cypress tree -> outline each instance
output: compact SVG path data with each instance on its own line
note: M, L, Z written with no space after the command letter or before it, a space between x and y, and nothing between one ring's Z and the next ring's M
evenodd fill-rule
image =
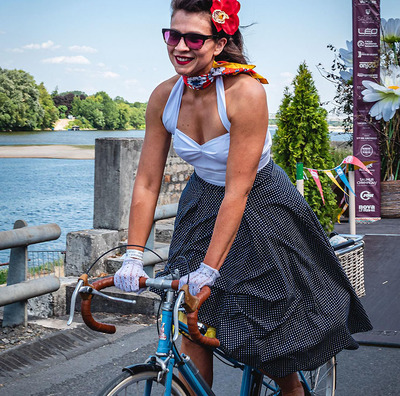
M311 74L305 62L299 66L298 72L292 83L293 89L293 95L287 87L277 115L277 130L274 137L273 152L274 161L285 170L294 184L296 180L296 163L302 162L305 168L320 169L332 169L334 165L330 149L330 140L327 119L327 111L321 107L318 93ZM323 173L319 172L325 200L324 206L318 189L311 175L306 170L308 179L304 184L304 192L305 198L318 217L322 225L327 232L332 231L336 217L339 211L331 185L330 179Z

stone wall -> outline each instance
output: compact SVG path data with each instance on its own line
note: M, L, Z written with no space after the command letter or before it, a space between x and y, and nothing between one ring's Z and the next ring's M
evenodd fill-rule
M172 147L171 148L166 163L163 182L161 187L158 205L164 205L178 202L181 194L185 186L193 171L193 167L180 158Z
M104 138L96 139L95 160L94 216L93 229L72 232L67 234L67 243L65 265L65 276L79 276L87 269L88 265L92 263L102 254L112 248L126 243L129 213L133 187L143 142L143 139L125 138ZM158 206L177 203L188 180L193 171L192 167L180 159L171 147L166 163L163 181L158 202ZM106 270L105 263L108 256L104 256L97 263L93 273L98 275ZM166 234L171 235L170 227L166 223ZM152 241L155 235L150 235ZM110 251L109 256L113 255Z

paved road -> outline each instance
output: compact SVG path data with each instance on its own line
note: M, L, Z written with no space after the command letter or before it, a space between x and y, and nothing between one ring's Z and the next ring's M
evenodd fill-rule
M14 356L6 353L0 354L0 396L65 396L70 395L79 396L96 394L104 384L119 374L123 366L144 361L155 348L156 329L154 325L148 326L131 325L120 326L118 332L111 336L93 334L81 328L58 334L47 343L38 343ZM367 296L364 301L377 330L391 330L390 334L378 334L375 341L384 342L388 345L387 338L392 337L391 347L384 347L363 345L356 351L343 351L338 356L338 373L337 396L400 396L400 364L399 321L398 286L400 279L397 249L398 244L396 239L396 243L382 244L370 250L366 249L366 274ZM239 394L240 372L216 362L214 393L219 396L233 396ZM358 232L370 238L368 246L373 247L372 242L380 241L382 236L399 238L399 219L388 219L372 225L358 227ZM337 227L338 232L347 232L348 225L343 224ZM19 364L24 364L22 370L9 370ZM383 268L387 281L383 282L380 276ZM91 349L87 350L88 340L92 340L89 345ZM389 258L381 256L389 253Z
M103 384L119 374L122 366L143 361L155 347L154 337L156 332L155 325L145 326L121 327L115 336L100 336L93 345L93 349L80 355L77 347L71 349L44 360L39 364L25 367L23 371L11 373L13 378L3 378L3 383L0 389L0 396L42 396L69 395L80 396L95 395ZM363 346L358 351L342 351L338 357L338 379L337 396L400 396L400 348L383 348ZM216 368L214 392L219 396L230 396L239 394L240 371L229 368L217 361Z

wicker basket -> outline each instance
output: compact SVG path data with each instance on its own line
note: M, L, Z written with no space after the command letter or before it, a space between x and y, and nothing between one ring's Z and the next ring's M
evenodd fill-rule
M364 281L364 241L362 241L362 237L350 236L346 235L345 237L355 239L355 244L350 247L340 250L336 251L336 254L340 262L350 281L358 296L358 297L362 297L366 294L365 290Z

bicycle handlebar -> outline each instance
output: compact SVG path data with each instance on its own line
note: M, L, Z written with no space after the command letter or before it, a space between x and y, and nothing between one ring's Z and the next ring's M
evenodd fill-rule
M211 290L209 286L204 286L196 296L191 296L188 290L188 284L181 288L185 291L185 305L186 303L186 297L188 294L189 298L198 298L198 306L190 313L188 307L186 308L188 312L187 315L187 323L190 336L192 340L200 344L208 347L212 347L216 348L220 346L220 341L216 338L210 338L201 334L197 324L198 322L198 310L206 299L210 296Z
M81 312L83 320L88 327L92 330L109 334L114 334L116 331L116 327L113 325L97 322L93 317L91 311L91 301L93 296L88 294L80 293L82 299L81 306ZM105 278L96 281L90 286L99 291L105 288L109 287L114 286L114 280L113 276ZM87 283L87 277L85 282L83 283Z
M197 325L198 319L198 310L206 299L210 296L211 290L208 286L204 286L196 296L190 295L188 285L184 285L181 289L185 291L185 308L188 312L187 317L187 323L190 336L196 342L202 345L210 347L219 347L221 342L216 338L210 338L201 334ZM114 334L116 331L116 326L99 322L94 319L91 312L91 301L93 296L90 294L80 293L82 299L81 308L81 312L84 323L92 330L109 334ZM139 280L139 287L144 288L148 286L163 288L167 286L177 291L179 287L179 280L174 280L164 281L158 278L152 279L141 277ZM114 277L110 276L96 281L89 285L87 275L82 275L80 279L82 279L85 286L90 286L94 289L99 291L105 288L114 286Z

